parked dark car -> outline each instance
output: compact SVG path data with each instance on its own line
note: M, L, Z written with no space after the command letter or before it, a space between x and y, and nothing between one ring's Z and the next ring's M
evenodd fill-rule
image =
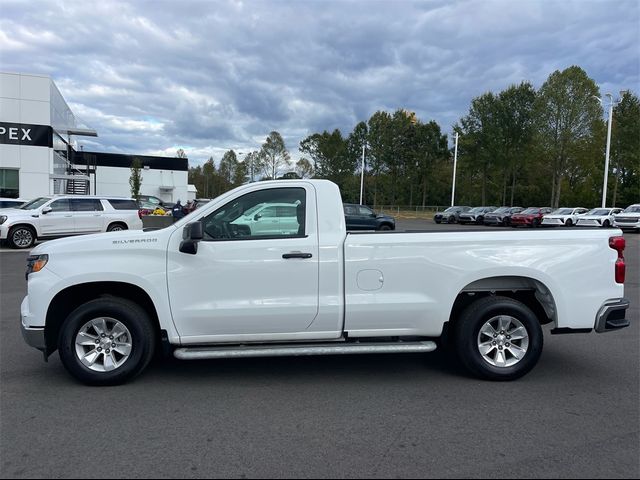
M367 206L354 204L344 204L343 207L345 215L346 225L347 230L395 230L395 220L393 217L381 214L377 214L374 210Z
M484 217L484 225L496 225L509 226L512 215L520 213L524 210L522 207L500 207L494 211L486 214Z
M28 201L23 199L5 198L0 198L0 208L17 208L27 202Z
M434 219L435 223L439 224L443 222L451 224L456 223L460 214L471 210L471 206L451 206L442 212L438 212L434 215Z
M460 214L458 220L460 224L474 223L479 225L483 224L484 218L486 214L495 211L497 207L493 206L482 206L473 208L467 212Z
M540 226L544 215L551 213L553 209L549 207L530 207L519 213L511 216L511 225L514 229L519 226L536 227Z

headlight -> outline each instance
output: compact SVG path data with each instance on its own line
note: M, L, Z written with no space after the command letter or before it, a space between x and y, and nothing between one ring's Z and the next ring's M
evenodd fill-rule
M48 257L47 253L42 255L32 255L27 258L27 269L25 277L26 279L32 273L38 272L44 268L48 261Z
M1 225L6 222L6 221L8 217L5 215L0 215L0 225Z

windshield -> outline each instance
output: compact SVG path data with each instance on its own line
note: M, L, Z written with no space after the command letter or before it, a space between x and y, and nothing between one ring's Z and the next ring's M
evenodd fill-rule
M600 216L605 216L610 214L610 210L606 209L603 209L599 208L601 209L593 209L587 213L587 215Z
M40 207L51 199L46 197L39 197L25 204L18 208L25 210L32 210L36 209Z
M470 210L469 213L481 213L483 212L485 207L475 207Z
M522 212L521 213L526 215L529 214L537 214L541 211L540 210L539 208L528 208Z
M624 213L640 213L640 205L634 205L630 206L624 210Z
M446 213L455 213L459 208L460 207L455 207L453 206L448 208L443 212Z
M508 213L510 209L510 207L501 207L491 212L494 213Z
M572 209L568 208L561 208L556 210L551 214L558 215L571 215L573 211Z

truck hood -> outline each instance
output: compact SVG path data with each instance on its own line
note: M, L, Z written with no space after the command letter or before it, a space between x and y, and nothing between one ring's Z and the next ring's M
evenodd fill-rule
M163 242L166 244L171 234L175 231L175 227L170 226L163 229L146 231L138 230L128 230L94 234L77 236L47 241L40 244L30 252L34 255L95 251L99 251L103 252L107 250L129 249L133 247L142 248L146 245L152 245L156 247Z

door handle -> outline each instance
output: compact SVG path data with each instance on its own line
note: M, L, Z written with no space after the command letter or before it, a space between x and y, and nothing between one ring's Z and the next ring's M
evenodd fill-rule
M282 257L284 259L289 259L296 258L307 259L312 258L312 254L310 253L295 252L291 252L289 253L283 254Z

